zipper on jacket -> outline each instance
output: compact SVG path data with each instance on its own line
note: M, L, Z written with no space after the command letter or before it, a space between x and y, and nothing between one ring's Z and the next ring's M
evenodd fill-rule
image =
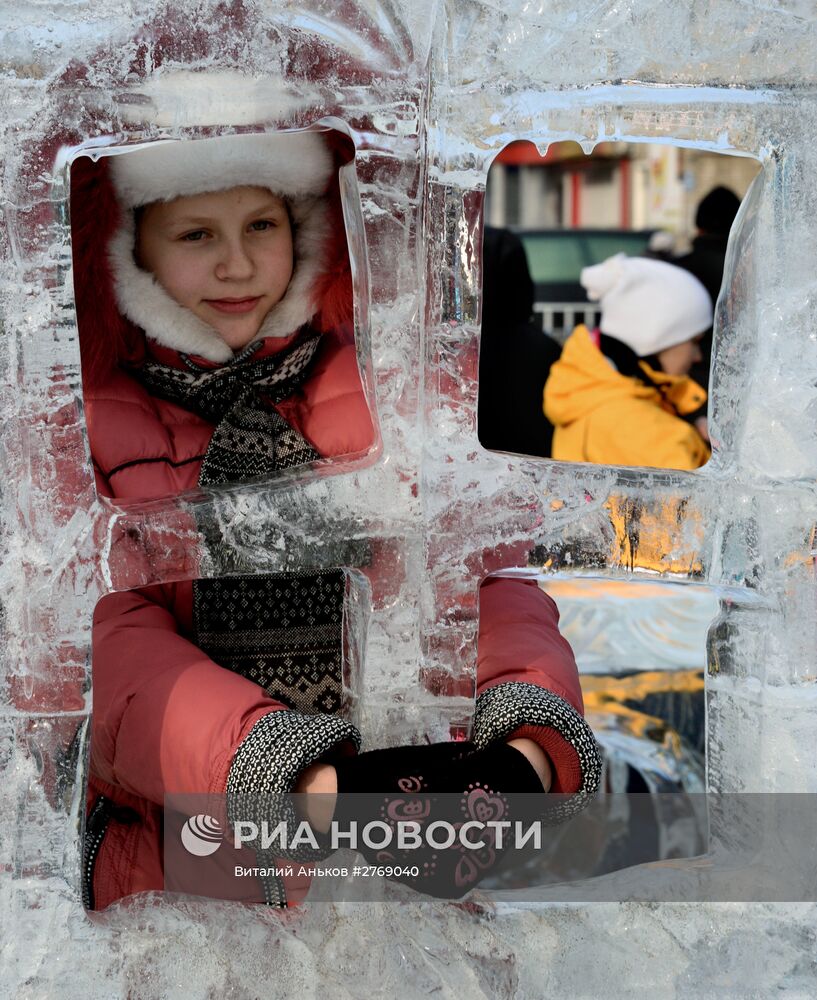
M83 907L88 911L96 909L93 890L93 877L96 858L110 819L110 815L107 808L108 804L105 796L101 796L96 799L93 807L86 820L83 844L83 859L81 885Z
M126 807L118 807L104 796L98 796L86 820L83 844L83 858L81 880L81 894L84 908L89 911L96 910L93 886L93 880L97 856L111 820L115 819L124 823L131 823L138 819L138 813ZM287 900L283 882L277 875L261 876L260 881L263 889L266 905L276 908L286 908Z
M98 796L86 820L83 844L83 857L81 881L82 902L86 910L95 910L95 901L93 887L93 879L97 856L111 819L115 819L123 823L130 824L139 818L137 813L130 808L117 806L104 796Z

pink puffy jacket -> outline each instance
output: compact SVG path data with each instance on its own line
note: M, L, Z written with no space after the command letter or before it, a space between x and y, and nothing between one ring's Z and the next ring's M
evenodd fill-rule
M280 731L289 756L266 764L284 768L283 785L290 787L298 773L322 754L315 751L314 727L322 725L322 750L344 746L352 752L354 731L342 718L300 716L266 695L255 683L214 663L186 637L192 634L192 583L188 581L109 595L96 608L93 635L93 715L85 861L86 905L99 909L130 893L163 889L162 810L165 793L224 793L234 760L260 752L259 729L290 720ZM598 779L594 740L582 718L582 698L572 651L557 629L557 607L534 583L498 578L487 581L480 593L478 696L473 738L482 744L520 734L535 739L548 754L554 768L554 791L593 791ZM205 420L177 405L153 397L122 370L101 389L86 391L88 427L99 492L121 500L147 499L194 488L213 428ZM278 409L324 457L363 453L372 445L373 428L357 370L354 347L327 336L307 383ZM174 352L151 345L150 350L165 361L180 363ZM108 801L104 824L91 821L101 798ZM275 353L291 340L265 341L262 354ZM298 898L298 887L287 885L288 898Z

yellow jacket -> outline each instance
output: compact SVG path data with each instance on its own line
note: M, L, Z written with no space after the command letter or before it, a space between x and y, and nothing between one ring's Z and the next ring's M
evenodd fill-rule
M688 377L672 376L652 370L644 361L639 362L655 388L615 370L596 346L587 328L580 324L567 340L560 358L552 367L544 391L544 413L554 427L552 458L560 460L604 464L692 470L703 465L710 456L709 448L693 426L680 418L699 408L706 399L706 391Z

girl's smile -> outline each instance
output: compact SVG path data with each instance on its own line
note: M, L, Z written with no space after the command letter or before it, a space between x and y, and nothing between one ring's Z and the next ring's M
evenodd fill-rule
M286 203L263 187L237 187L226 190L149 204L139 214L137 230L137 257L140 267L152 273L158 283L177 302L213 328L233 350L239 350L256 338L269 311L285 295L294 269L292 234Z
M228 313L243 313L252 311L259 301L259 297L252 297L252 298L207 300L207 304L221 312Z

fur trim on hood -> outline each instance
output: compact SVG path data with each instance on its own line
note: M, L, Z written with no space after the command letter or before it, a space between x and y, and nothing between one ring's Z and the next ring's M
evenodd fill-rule
M319 131L227 135L195 140L166 140L121 152L112 159L111 172L117 196L123 208L136 208L150 203L243 186L267 187L274 194L288 200L324 195L335 163Z
M117 303L123 315L144 331L146 336L159 345L219 363L229 361L235 354L217 332L188 309L178 304L162 287L151 273L140 268L134 259L135 231L133 213L128 211L122 225L110 243L108 255L114 282ZM319 199L305 199L289 204L293 227L294 271L284 296L268 313L254 340L286 337L311 320L317 310L316 285L326 263L326 246L330 236L326 205Z

